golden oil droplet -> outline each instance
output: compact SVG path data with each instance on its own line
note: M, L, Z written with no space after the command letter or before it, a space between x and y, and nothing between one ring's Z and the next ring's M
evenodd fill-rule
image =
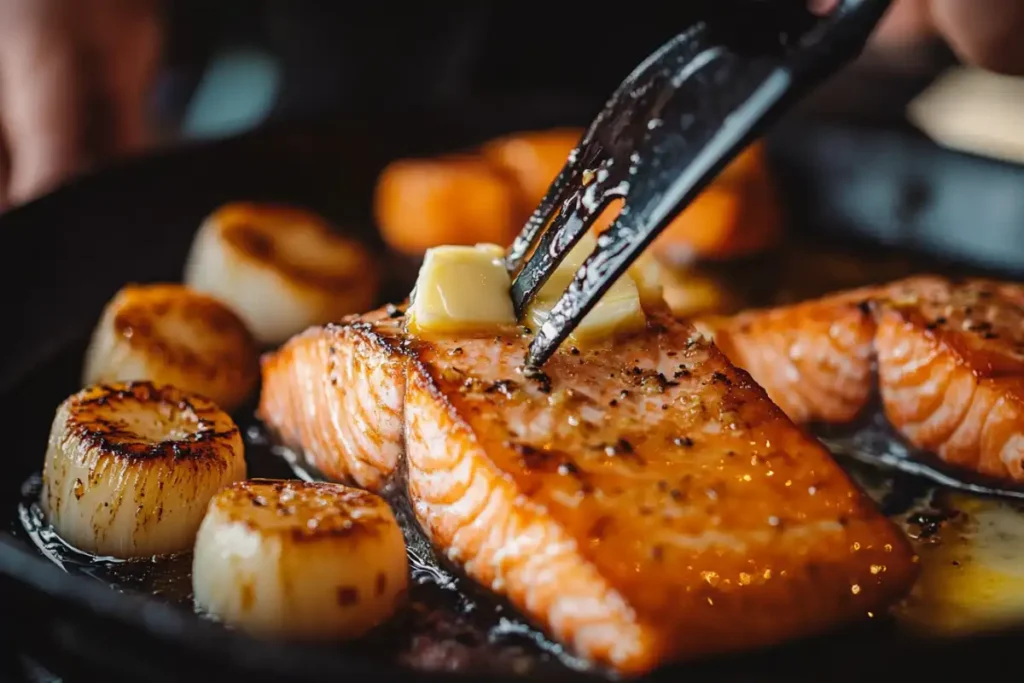
M886 571L886 565L872 564L870 567L871 574L876 575Z
M714 605L713 599L710 597L708 597L707 600L708 604L712 606Z
M739 584L745 586L750 585L752 579L751 575L745 572L741 572L739 575Z
M860 550L862 545L858 542L854 542L851 546L851 552L855 552Z
M861 592L861 588L859 584L855 584L851 585L851 593L855 595L857 595Z
M763 578L766 580L770 580L772 577L772 570L770 569L765 569L763 573Z
M73 492L76 498L76 499L80 499L84 494L84 485L81 479L76 478L73 488Z
M893 547L892 544L887 543L883 546L883 550L888 553L888 552L892 552Z
M717 572L711 571L702 571L700 574L701 578L711 586L716 586L718 583L720 578Z
M747 482L751 481L752 477L748 474L744 474L742 478L743 481Z

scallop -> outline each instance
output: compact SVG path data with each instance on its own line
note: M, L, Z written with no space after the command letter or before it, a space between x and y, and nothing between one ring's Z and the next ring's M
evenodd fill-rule
M259 379L258 351L254 339L241 319L220 301L181 285L173 284L127 285L108 304L94 332L86 355L83 384L90 385L106 382L145 381L176 386L184 391L206 396L226 410L234 410L250 396Z
M241 316L262 345L276 345L310 326L336 321L349 314L363 312L372 306L377 294L379 277L377 265L368 250L358 242L340 235L325 221L314 213L289 207L240 203L226 205L207 218L196 235L186 264L184 282L223 301Z
M44 464L41 503L49 522L62 539L77 549L100 556L131 558L173 553L190 550L209 501L220 488L246 477L243 440L233 420L210 400L170 387L144 382L91 386L69 397L59 407L53 420Z
M296 640L331 640L357 637L388 620L401 604L407 591L408 567L403 535L387 503L375 495L339 484L257 479L230 485L212 499L195 542L192 578L196 606L228 624L259 636Z

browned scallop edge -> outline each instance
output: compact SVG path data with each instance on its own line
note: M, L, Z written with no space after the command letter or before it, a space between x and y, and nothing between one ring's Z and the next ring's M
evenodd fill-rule
M300 267L279 255L276 244L258 225L265 220L276 220L276 216L263 217L257 211L247 212L243 215L228 215L216 217L219 221L226 221L221 228L224 239L250 258L262 264L272 266L282 272L287 279L310 287L332 291L340 291L371 284L376 275L376 266L372 261L370 251L360 242L340 234L317 216L303 213L296 214L296 218L312 225L323 234L346 242L352 250L360 252L365 267L357 271L340 274L327 274Z
M303 516L303 500L292 503L281 500L281 493L293 488L300 496L302 491L314 491L336 493L344 497L342 504L332 509L333 515L323 523L312 527L304 523L282 528L281 532L296 542L315 542L321 540L344 538L378 538L390 523L385 515L355 518L348 514L347 507L387 507L385 503L372 493L334 483L256 478L228 485L217 497L217 503L225 503L237 509L244 505L254 508L269 509L280 517ZM232 522L245 524L249 528L256 529L256 525L240 511L228 514ZM273 498L268 498L255 487L268 485L273 489Z
M256 362L256 343L251 332L241 318L232 310L215 298L193 291L179 285L130 285L132 289L147 290L162 296L159 300L142 302L129 300L114 316L112 323L116 334L136 349L144 349L161 357L164 364L179 367L186 373L200 373L211 379L223 375L237 378L241 384L254 381L249 373ZM244 347L245 351L240 356L227 356L222 353L214 357L204 357L187 346L164 339L153 327L152 318L167 315L176 307L186 319L199 319L218 335L235 337Z
M248 328L238 314L214 297L190 289L182 285L166 284L150 285L132 284L125 287L122 291L125 295L160 295L160 299L141 302L132 299L116 313L113 323L116 333L122 334L129 330L135 335L143 334L151 337L153 333L150 323L151 316L161 317L170 313L172 309L179 308L186 318L197 317L209 324L212 330L219 334L237 334L247 338L251 337Z
M66 427L69 436L78 440L87 447L113 456L130 460L168 459L198 461L218 461L222 459L219 452L224 440L233 438L239 434L237 426L219 431L214 428L220 408L208 400L186 394L168 386L157 386L146 380L113 386L104 384L97 387L103 393L87 398L72 397L69 404L70 412ZM116 420L89 414L89 408L115 408L132 404L165 403L173 403L180 412L192 411L198 419L197 428L190 439L148 442Z

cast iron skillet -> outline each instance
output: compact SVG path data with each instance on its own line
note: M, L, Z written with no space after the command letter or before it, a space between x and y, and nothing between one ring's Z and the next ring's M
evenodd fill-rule
M9 646L25 651L68 680L86 679L175 681L186 680L308 681L333 679L460 680L465 675L418 672L355 649L329 649L260 642L222 628L148 596L114 592L98 582L64 572L38 554L30 544L5 532L17 524L14 514L22 482L41 467L49 423L58 402L77 388L78 374L66 351L92 327L107 299L126 282L178 280L191 237L201 218L222 202L239 199L283 201L311 207L379 246L370 217L370 196L375 176L391 158L413 154L433 154L470 145L504 132L585 123L598 104L547 100L540 102L493 102L445 112L402 112L360 121L322 121L296 127L267 130L232 140L178 150L130 162L80 180L0 219L3 244L0 284L9 301L0 336L0 398L7 427L0 476L0 610L0 627ZM887 678L912 666L912 675L939 678L1016 655L1024 628L946 645L850 632L759 653L717 659L656 675L657 680L858 680ZM584 675L566 672L561 681Z

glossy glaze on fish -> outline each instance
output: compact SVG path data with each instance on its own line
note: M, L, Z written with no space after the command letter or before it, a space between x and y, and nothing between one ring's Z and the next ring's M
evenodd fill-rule
M576 653L629 674L643 672L666 662L777 643L877 613L906 593L916 571L906 539L874 507L818 443L792 424L745 372L736 368L688 324L653 316L646 331L584 351L567 349L555 356L536 377L520 374L528 339L520 336L430 340L407 337L401 312L393 308L307 331L264 359L260 416L286 443L302 449L327 475L379 490L391 479L404 456L407 492L419 524L439 550L470 577L510 599L529 618Z
M885 414L896 429L913 445L933 452L949 464L1017 482L1024 482L1024 289L1023 285L984 280L955 281L935 276L920 276L879 287L859 290L792 306L706 321L719 347L738 365L747 369L789 416L797 422L818 421L836 423L850 422L869 402L876 380Z
M875 329L870 309L864 305L874 290L858 290L847 294L770 310L745 312L727 318L723 317L699 322L698 327L710 329L716 344L732 361L749 372L767 392L770 398L796 423L816 422L841 423L853 421L869 401L873 387L873 361L872 342Z

